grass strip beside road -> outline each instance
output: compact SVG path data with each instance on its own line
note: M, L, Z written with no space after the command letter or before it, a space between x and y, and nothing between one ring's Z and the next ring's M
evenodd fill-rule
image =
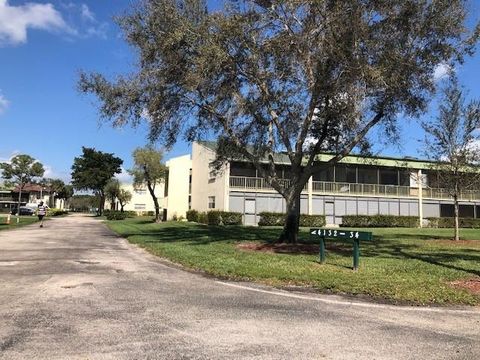
M480 305L480 296L451 284L455 281L470 279L480 279L480 230L462 229L462 239L475 240L456 243L447 240L453 232L449 229L419 229L391 228L365 229L374 233L374 241L361 243L360 269L357 273L352 271L352 247L350 243L327 242L327 253L326 264L318 264L318 253L314 252L281 253L241 250L240 245L270 244L277 238L281 229L237 226L227 227L208 227L204 225L181 222L152 223L151 218L136 218L120 221L106 221L107 225L117 233L154 254L168 259L191 269L200 270L218 277L240 280L254 281L275 286L305 286L324 292L367 296L374 299L395 303L434 304L440 305L457 304ZM305 243L310 243L307 228L300 233Z
M0 215L0 231L3 230L9 230L32 224L39 221L37 216L22 216L20 217L20 221L17 225L17 217L15 216L11 216L10 223L11 224L7 224L7 216Z

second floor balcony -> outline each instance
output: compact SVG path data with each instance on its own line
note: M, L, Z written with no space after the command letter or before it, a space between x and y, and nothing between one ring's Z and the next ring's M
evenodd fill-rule
M368 196L381 197L410 198L419 198L419 191L418 187L390 185L368 184L332 182L319 181L312 181L311 194ZM256 177L250 177L230 176L230 188L234 190L276 192L273 188L265 179ZM422 198L429 199L434 199L451 200L452 198L447 190L439 188L431 188L427 187L422 189ZM480 200L480 191L462 191L458 200L469 201ZM291 180L285 179L280 180L281 185L285 187L289 186ZM307 194L309 190L309 186L307 183L303 189L303 193Z

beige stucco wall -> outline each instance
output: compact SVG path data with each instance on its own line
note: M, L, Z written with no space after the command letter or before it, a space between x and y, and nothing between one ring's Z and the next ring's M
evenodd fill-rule
M208 211L208 197L215 196L215 209L228 211L228 192L229 170L228 165L220 172L214 176L210 176L211 169L210 164L215 160L215 152L206 147L200 143L194 142L192 146L192 209L200 211Z
M171 220L175 215L177 218L181 217L186 218L186 213L189 209L189 182L190 170L192 167L192 161L189 155L173 158L166 162L168 169L168 193L165 199L165 206L167 209L167 219Z

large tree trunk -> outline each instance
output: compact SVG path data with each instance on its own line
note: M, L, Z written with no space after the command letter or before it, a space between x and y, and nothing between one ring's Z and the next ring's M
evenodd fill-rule
M22 187L24 186L20 185L19 192L18 202L17 211L17 223L19 223L20 217L20 211L21 201Z
M99 208L98 215L101 216L103 215L103 212L105 204L105 195L102 193L100 193L99 204Z
M300 193L298 193L286 198L286 205L287 209L284 228L277 242L284 243L289 243L293 244L297 243L298 239L299 226L300 214Z
M456 194L454 197L454 240L457 241L459 240L459 208L458 197Z
M160 208L157 197L156 196L154 190L154 188L150 182L147 182L147 186L150 194L153 200L155 209L155 222L159 223L160 222L161 222L160 212Z

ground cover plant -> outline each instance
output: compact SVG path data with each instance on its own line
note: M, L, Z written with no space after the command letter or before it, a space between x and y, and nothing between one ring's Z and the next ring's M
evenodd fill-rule
M21 216L20 221L17 225L17 218L14 216L11 217L10 224L7 224L7 216L0 216L0 231L2 230L13 229L21 227L27 225L29 225L38 221L38 218L35 216Z
M232 226L211 226L181 222L153 223L151 218L138 218L107 222L111 229L154 254L171 260L191 269L200 270L218 277L233 279L255 281L275 286L305 286L324 292L352 294L395 303L434 304L465 304L480 305L480 294L474 292L480 283L480 229L462 229L460 242L449 241L451 229L375 228L370 229L374 234L374 241L361 243L360 270L353 273L351 244L327 241L327 262L321 266L318 262L318 243L309 239L307 228L303 228L300 234L302 245L274 244L282 227L271 228Z

